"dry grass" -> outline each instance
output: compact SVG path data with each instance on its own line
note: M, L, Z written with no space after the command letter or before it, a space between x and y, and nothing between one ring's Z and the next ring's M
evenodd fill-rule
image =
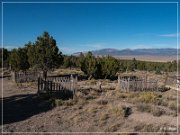
M165 114L165 111L162 109L156 106L151 105L143 103L141 103L136 106L137 107L137 111L141 112L145 112L150 113L154 116L157 116L158 117Z
M105 129L105 132L113 132L117 131L120 126L120 124L112 124L111 126Z
M160 126L157 126L152 124L138 123L137 124L134 128L134 131L139 132L159 132L160 130Z
M97 113L98 109L97 107L92 107L94 106L87 108L86 112L89 112L90 114L95 113Z
M164 107L168 106L168 102L169 102L167 99L161 98L155 101L155 105L157 105L166 106Z
M98 81L99 80L92 79L91 80L87 80L85 81L85 85L96 85Z
M100 121L104 121L108 119L109 118L109 114L107 113L105 113L101 115L100 120Z
M140 95L137 97L137 101L141 102L150 103L155 103L155 101L161 96L153 92L143 92L138 94Z
M67 100L63 101L65 100L57 99L53 99L52 101L54 105L54 106L58 107L56 106L71 106L75 104L76 102L76 101L71 99Z
M62 69L57 69L54 71L50 73L50 74L54 75L52 74L58 75L71 74L75 74L84 75L84 73L79 69L67 69L69 68L64 69L60 68Z
M110 103L109 108L110 113L111 113L117 117L120 118L124 118L129 116L132 112L131 113L131 108L129 107L124 106L119 104L120 105L111 104Z
M108 101L104 99L99 99L98 101L97 99L97 104L100 105L104 105L108 104Z
M148 103L156 103L161 97L161 95L154 92L129 92L127 93L118 91L116 95L118 98L126 99L126 97L129 101L133 102Z
M91 95L95 97L99 96L99 95L98 91L94 90L90 90L89 95Z
M132 98L130 99L137 97L138 95L138 93L132 92L127 92L129 93L125 92L117 91L116 96L119 98L124 98L122 99L127 98Z
M115 113L115 116L120 117L125 117L124 111L122 107L114 106L112 108L111 106L111 111L114 115Z
M177 101L171 101L168 103L168 107L172 110L177 111L177 107L180 111L180 109L177 105Z
M141 103L136 106L137 107L137 111L142 112L149 112L147 113L151 112L151 106L143 103Z
M163 109L162 109L158 107L154 107L152 110L152 112L153 116L157 116L158 117L166 113L165 112Z

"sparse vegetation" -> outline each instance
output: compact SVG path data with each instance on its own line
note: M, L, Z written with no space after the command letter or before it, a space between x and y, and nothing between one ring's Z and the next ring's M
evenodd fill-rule
M106 129L105 128L105 132L113 132L117 131L119 126L121 125L118 124L114 124L112 125Z
M70 106L74 105L76 101L75 101L71 99L67 100L57 99L53 99L51 100L53 105L57 107L58 106Z
M97 104L101 105L105 105L108 104L108 101L103 99L101 99L97 101Z
M43 117L43 119L47 119L55 125L62 125L61 129L65 131L65 127L71 123L72 127L69 127L73 131L78 131L71 128L76 127L77 129L83 125L83 131L97 131L97 127L99 131L114 132L119 131L126 127L128 131L139 132L143 131L148 132L153 132L158 131L159 126L164 123L170 121L175 120L178 114L174 112L176 103L176 93L171 93L171 91L163 92L149 92L151 91L143 92L121 92L120 90L116 91L117 90L104 89L105 87L100 91L92 88L97 83L91 83L89 82L94 81L94 79L91 80L79 82L78 86L90 87L86 89L80 89L81 87L77 90L75 98L70 100L52 99L50 96L46 95L39 96L40 99L45 101L38 106L43 106L50 102L56 108L41 114L44 115L36 119ZM103 85L111 84L116 85L116 82L109 80L101 80ZM143 117L142 124L138 125L138 120ZM152 123L156 122L156 118L160 123L154 126ZM28 87L35 84L28 83L27 86ZM21 84L22 86L18 88L20 89L24 88L24 84ZM161 120L164 116L168 120ZM45 117L48 113L49 116ZM89 128L86 127L88 124Z
M177 107L178 109L177 105L177 101L171 101L171 103L170 101L168 105L169 107L169 108L175 111L177 111ZM180 108L179 109L180 111Z
M162 109L153 105L145 104L146 103L141 103L137 105L137 111L151 113L153 116L157 116L158 117L166 113L165 112L163 109Z
M117 117L121 117L124 118L129 116L132 112L131 113L131 108L129 107L124 106L112 105L111 103L110 108L111 112L113 112Z
M147 104L143 103L141 103L136 106L137 107L137 111L144 112L149 112L147 113L151 112L151 106Z
M155 102L159 97L159 95L155 93L151 92L142 92L140 93L139 94L139 95L137 99L137 101L141 102L150 103L155 103Z
M158 117L166 113L165 112L163 109L162 109L158 107L154 107L151 111L152 111L153 116L157 116Z
M124 111L122 107L114 106L112 108L111 106L111 111L118 117L125 117L125 115Z
M147 103L156 103L160 102L161 97L162 98L160 94L155 92L119 92L119 90L116 94L117 97L119 98L126 99L127 97L128 101L134 102Z
M132 99L136 97L138 97L138 93L134 92L123 92L117 91L116 95L117 95L118 98L128 98Z
M109 118L109 114L105 113L101 115L100 120L103 121L108 119Z
M135 127L134 126L134 131L136 131L136 132L140 131L144 129L145 125L144 123L137 123Z
M134 128L135 131L138 132L159 132L160 128L160 126L156 126L152 124L138 123Z

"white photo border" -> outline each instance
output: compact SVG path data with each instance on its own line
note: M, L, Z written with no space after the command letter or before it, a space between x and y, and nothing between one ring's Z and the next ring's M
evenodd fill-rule
M67 4L171 4L177 4L177 37L176 41L177 47L177 75L176 73L177 80L179 75L178 70L179 70L178 67L179 60L178 53L178 45L179 39L178 41L179 33L179 29L178 25L179 21L178 12L179 12L178 5L179 7L179 2L18 2L20 1L14 2L3 2L2 0L1 4L2 10L1 19L2 23L1 38L1 46L3 49L4 45L4 40L3 31L4 33L3 25L4 27L3 20L3 5L6 4L22 4L20 3L27 4L64 4L62 3ZM2 81L2 98L1 96L2 100L1 105L2 114L1 118L2 116L2 132L0 133L5 134L11 133L12 135L13 133L18 134L25 134L23 133L30 134L37 134L37 133L41 134L45 133L54 134L73 134L78 134L80 133L87 134L85 133L89 134L93 133L98 134L107 134L111 133L115 134L124 133L163 133L161 132L127 132L4 132L3 129L3 78ZM178 90L177 91L177 115L179 112L179 104L178 102L179 98L178 94ZM179 116L177 116L177 130L177 134L179 131L178 127L179 123ZM176 133L176 132L166 132L169 133ZM3 50L2 52L2 59L3 57ZM178 89L178 86L176 84L176 88ZM2 68L3 66L3 61L2 63ZM3 72L3 69L2 70Z

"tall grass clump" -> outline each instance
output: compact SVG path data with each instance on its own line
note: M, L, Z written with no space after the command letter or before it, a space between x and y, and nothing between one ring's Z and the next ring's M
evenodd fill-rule
M152 92L142 92L141 94L140 92L137 98L137 101L145 103L154 103L159 99L160 95L157 94Z

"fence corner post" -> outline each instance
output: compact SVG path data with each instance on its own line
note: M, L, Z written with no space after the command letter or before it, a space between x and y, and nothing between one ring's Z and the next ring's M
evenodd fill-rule
M40 92L40 77L38 77L38 95Z

